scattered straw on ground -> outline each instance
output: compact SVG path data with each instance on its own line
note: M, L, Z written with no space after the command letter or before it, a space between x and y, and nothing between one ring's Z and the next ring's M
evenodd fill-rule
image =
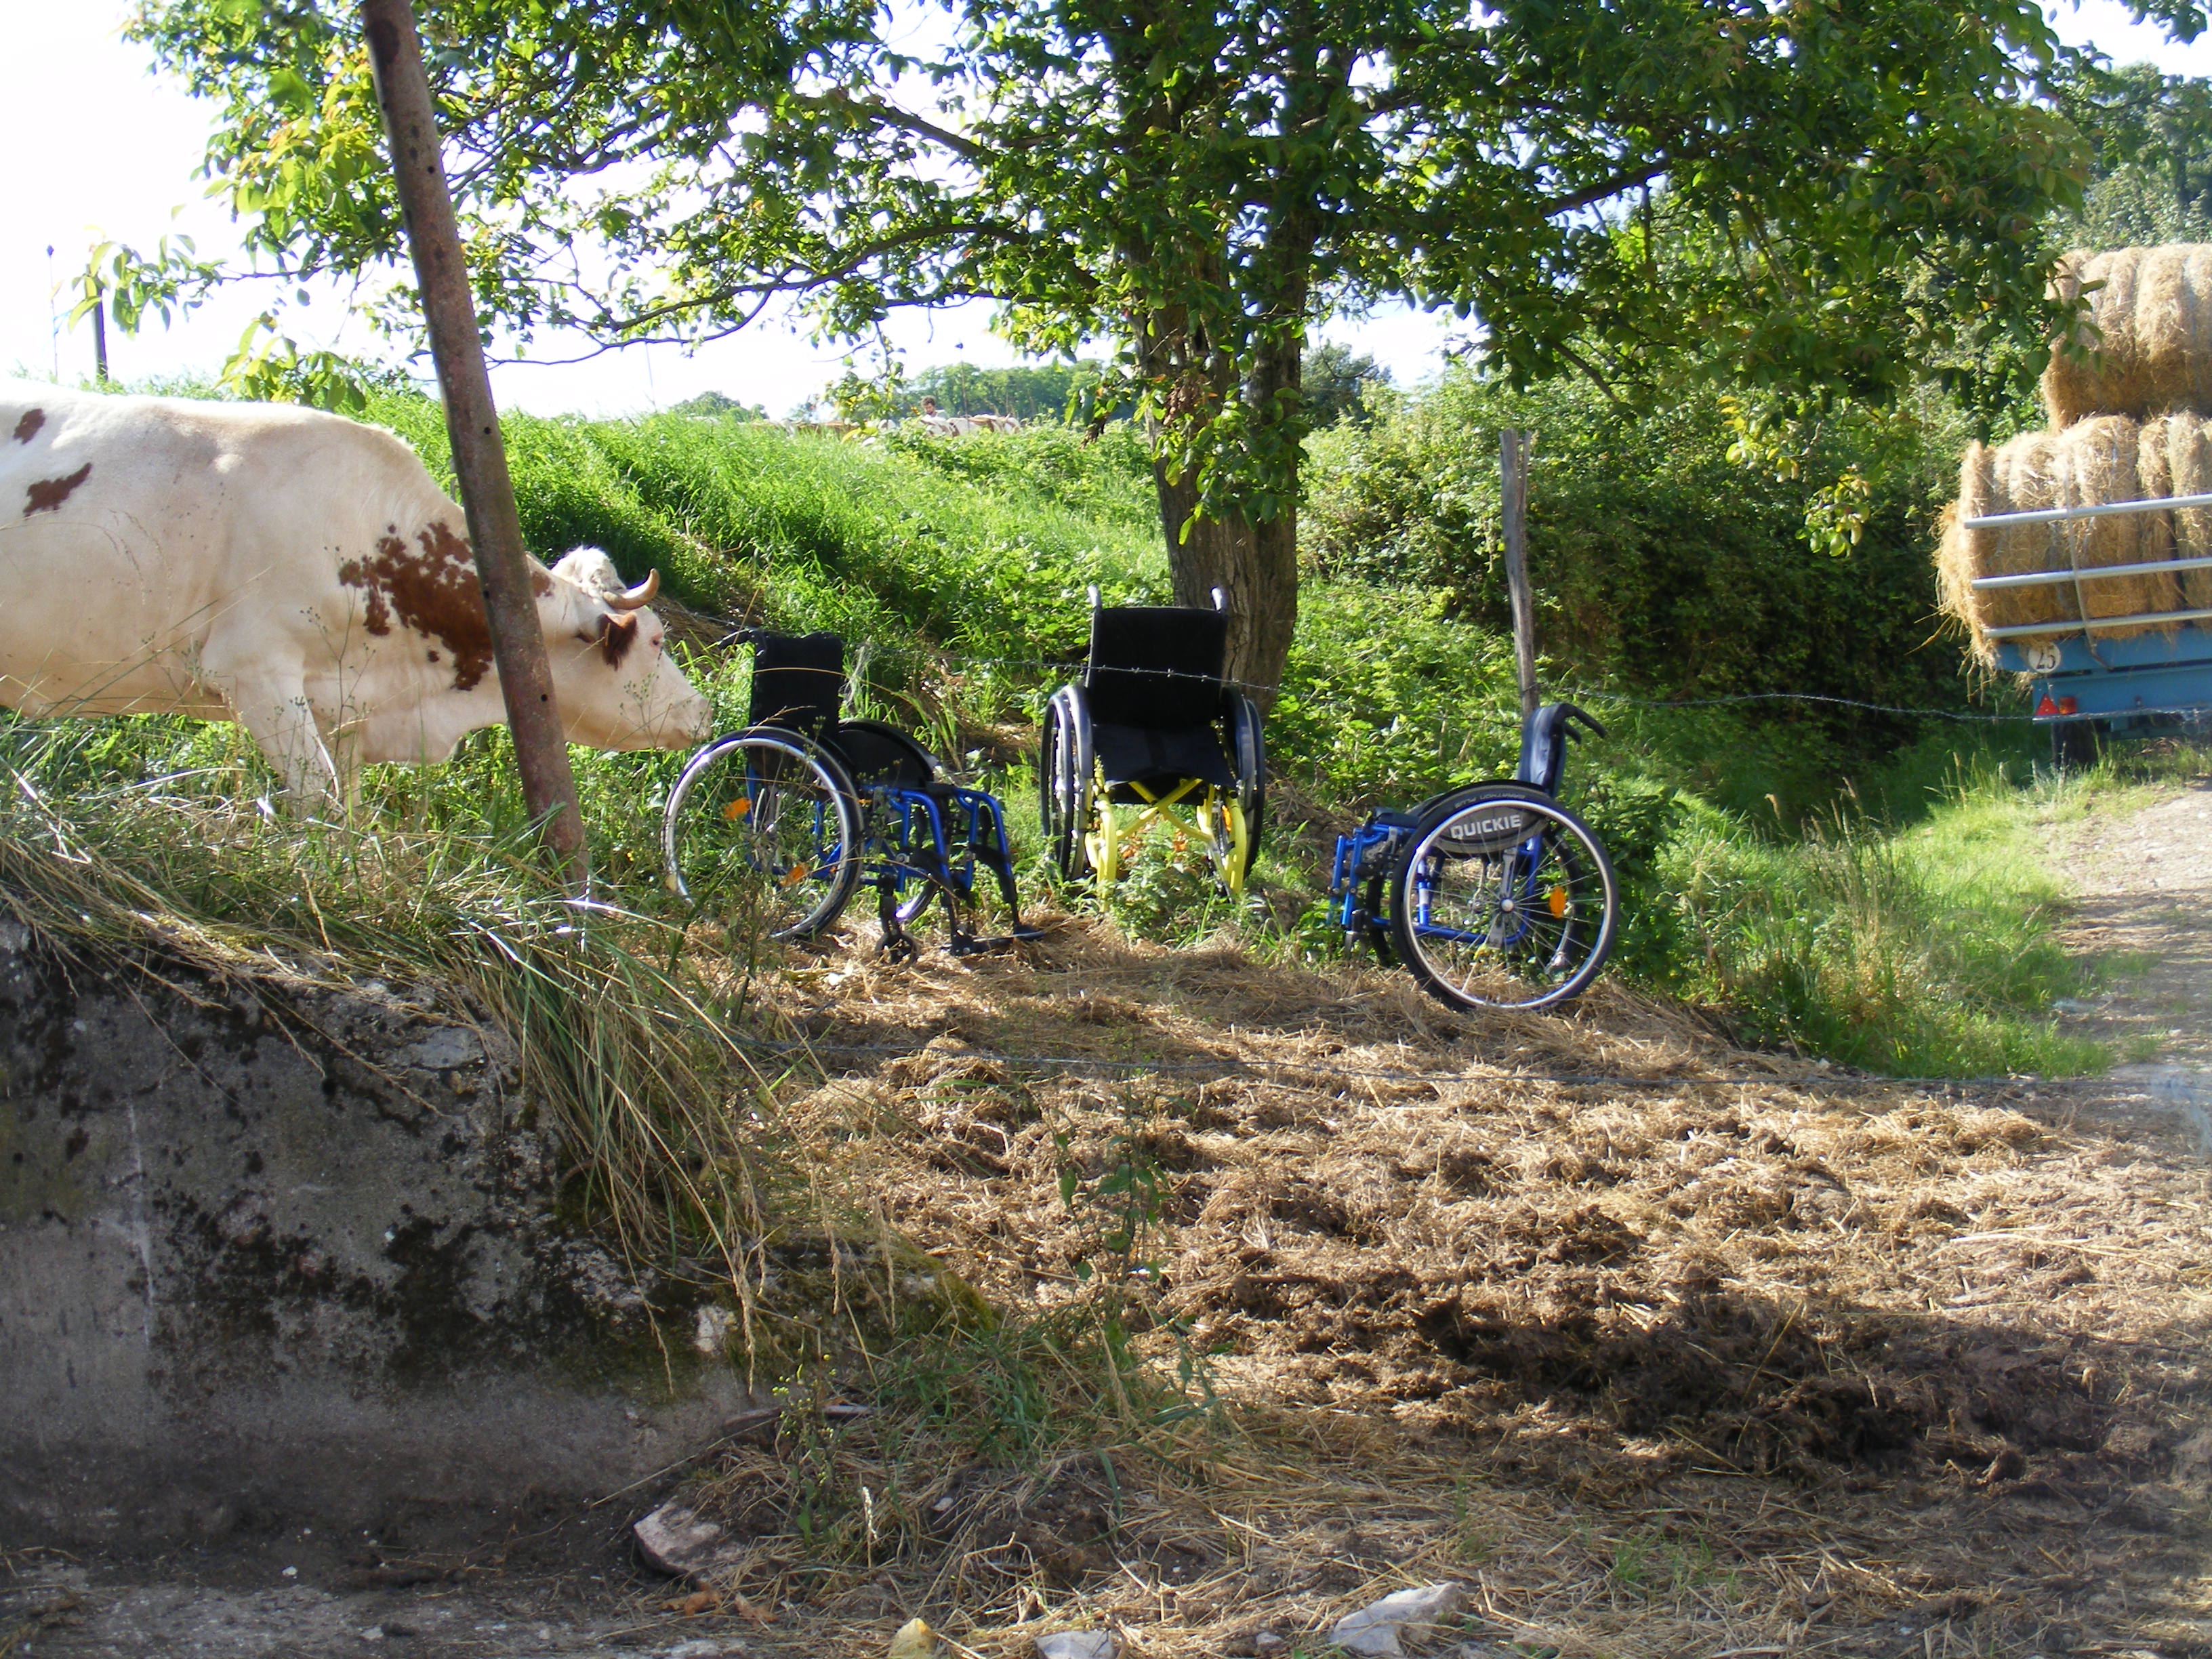
M841 1430L836 1446L738 1452L702 1489L757 1548L731 1591L797 1620L805 1650L865 1653L918 1610L978 1654L1017 1654L1042 1629L1107 1624L1142 1656L1248 1652L1263 1631L1316 1650L1335 1617L1390 1587L1450 1577L1473 1587L1468 1650L1572 1655L2212 1652L2202 1544L2212 1474L2205 1169L2172 1145L2098 1128L2051 1090L1820 1089L1814 1064L1736 1051L1680 1011L1604 984L1569 1015L1459 1019L1377 968L1260 966L1231 945L1169 952L1062 920L1046 945L1018 956L887 968L834 955L787 973L776 1006L790 1028L828 1043L898 1045L899 1056L823 1054L830 1079L793 1079L784 1126L830 1170L1004 1308L1047 1314L1097 1293L1099 1264L1128 1263L1122 1299L1161 1370L1201 1354L1224 1409L1027 1468L949 1443L918 1462L890 1420ZM974 1049L1208 1068L1150 1075L1073 1076L975 1057ZM832 1489L867 1494L826 1555L792 1518ZM1115 1258L1116 1170L1158 1194L1152 1224ZM1659 1088L1516 1081L1509 1073L1635 1075ZM1447 1083L1343 1073L1450 1073Z

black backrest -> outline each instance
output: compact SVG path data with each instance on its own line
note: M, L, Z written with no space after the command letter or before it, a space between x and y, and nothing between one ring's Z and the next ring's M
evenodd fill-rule
M1577 723L1599 736L1605 735L1603 728L1583 709L1573 704L1554 703L1540 706L1524 720L1521 757L1515 781L1556 796L1564 769L1567 741Z
M817 738L839 718L844 680L843 641L835 634L818 632L799 636L763 634L756 637L748 725L775 724Z
M1155 730L1182 730L1209 723L1221 717L1225 690L1223 680L1228 617L1224 611L1190 607L1102 607L1094 611L1090 660L1085 679L1094 721Z

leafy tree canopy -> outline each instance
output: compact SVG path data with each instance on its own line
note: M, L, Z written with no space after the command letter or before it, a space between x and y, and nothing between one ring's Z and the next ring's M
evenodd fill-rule
M709 391L673 406L674 413L725 417L738 421L759 421L768 419L765 409L758 404L749 405L718 392Z
M1369 392L1391 385L1390 372L1378 367L1370 355L1353 353L1349 347L1335 343L1324 343L1307 351L1302 368L1302 396L1310 421L1316 428L1329 426L1346 416L1360 416Z
M2113 246L2212 239L2212 82L2166 74L2147 63L2115 69L2100 63L2084 61L2058 79L2056 100L2090 142L2092 171L2081 215L2057 228L2075 246Z
M2035 0L961 0L890 10L870 0L426 0L420 9L483 313L523 334L561 324L605 342L714 337L795 294L827 334L860 338L893 307L990 298L1007 339L1041 357L1115 342L1109 400L1130 397L1155 434L1157 482L1178 592L1194 600L1218 581L1237 595L1233 665L1256 682L1274 680L1295 619L1297 456L1313 413L1300 394L1307 330L1337 307L1398 296L1477 318L1492 370L1518 383L1573 368L1631 388L1656 363L1686 362L1799 399L1835 390L1879 401L1938 352L2045 327L2042 270L2021 252L2050 209L2078 200L2085 160L2075 130L2043 95L2062 55ZM407 314L399 228L356 13L338 0L141 0L131 32L225 111L206 166L241 215L264 269L359 275L395 321ZM141 301L195 274L118 254L115 274ZM2185 35L2203 22L2194 0L2132 0Z

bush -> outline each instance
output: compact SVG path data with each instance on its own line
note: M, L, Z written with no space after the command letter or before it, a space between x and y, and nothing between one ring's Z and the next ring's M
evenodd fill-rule
M1517 395L1462 371L1419 400L1382 394L1371 427L1340 426L1315 439L1304 535L1316 574L1387 587L1413 584L1446 595L1443 614L1500 635L1511 628L1499 549L1497 431L1517 424L1539 434L1530 471L1529 560L1548 686L1595 686L1662 700L1805 691L1890 705L1963 708L1972 690L1961 654L1939 639L1930 554L1934 513L1950 495L1964 419L1934 399L1921 407L1907 441L1870 458L1839 441L1790 483L1728 458L1734 434L1718 396L1691 392L1662 409L1623 412L1585 384L1558 385ZM1886 755L1917 734L1911 720L1868 711L1776 703L1747 707L1726 721L1683 723L1666 751L1673 766L1695 768L1709 741L1740 751L1748 733L1772 780L1731 804L1747 805L1780 784L1796 811L1825 793L1820 779ZM1814 550L1805 531L1818 477L1881 461L1860 543L1840 558Z

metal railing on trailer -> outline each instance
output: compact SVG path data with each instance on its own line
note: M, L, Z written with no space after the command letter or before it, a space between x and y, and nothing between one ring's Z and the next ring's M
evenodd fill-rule
M2068 524L2106 517L2195 508L2212 509L2212 493L1978 516L1960 523L1967 530L2007 529L2041 524L2052 526L2053 552L2068 556L2066 568L1978 577L1971 584L1977 592L2036 586L2071 586L2077 614L2073 617L1990 628L2001 668L2032 675L2034 718L2057 728L2097 721L2114 728L2133 726L2153 716L2212 709L2212 608L2178 607L2108 616L2091 616L2086 584L2212 568L2212 555L2082 567L2060 532Z

